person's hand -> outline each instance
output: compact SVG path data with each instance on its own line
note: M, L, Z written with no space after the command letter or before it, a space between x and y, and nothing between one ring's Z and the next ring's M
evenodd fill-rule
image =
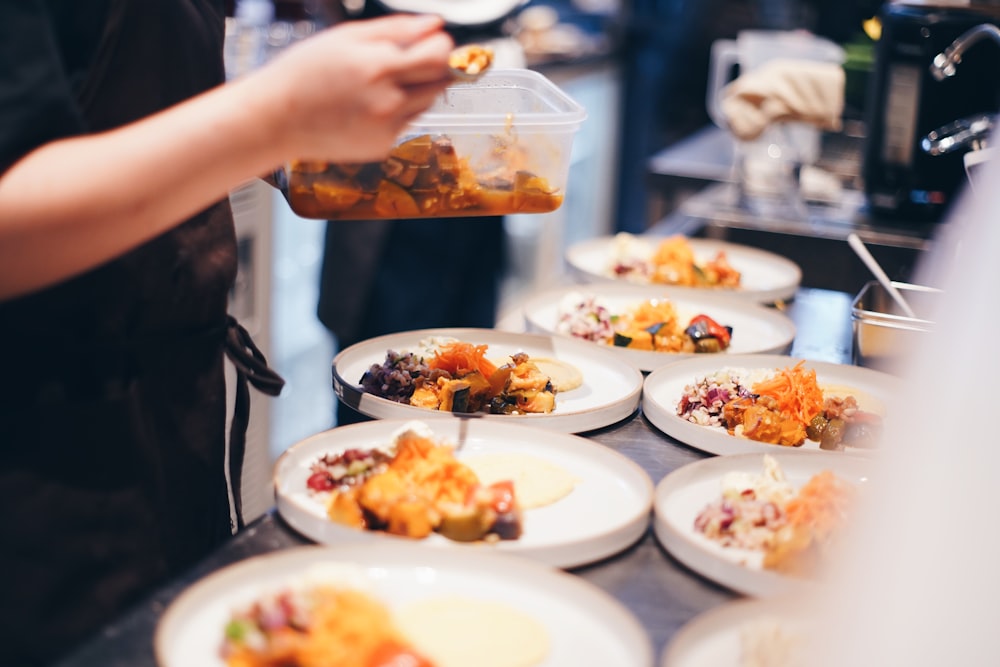
M398 15L379 19L341 24L292 47L259 71L247 77L245 84L256 86L254 96L263 96L265 132L270 124L271 136L282 144L287 159L309 159L350 162L377 160L383 158L408 122L425 110L449 83L448 56L453 44L438 17Z

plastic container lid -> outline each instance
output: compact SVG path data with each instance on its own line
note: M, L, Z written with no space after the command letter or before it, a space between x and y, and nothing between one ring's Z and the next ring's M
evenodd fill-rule
M473 129L480 127L498 128L510 122L519 128L537 126L556 131L576 131L587 117L586 110L540 73L527 69L491 70L475 83L458 83L450 87L431 108L411 123L411 129L438 129L443 127ZM489 95L482 95L482 89L492 89Z

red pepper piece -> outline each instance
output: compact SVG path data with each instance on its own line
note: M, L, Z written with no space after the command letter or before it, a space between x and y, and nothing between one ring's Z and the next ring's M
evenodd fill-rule
M707 328L709 335L718 339L722 347L726 348L729 346L731 338L731 329L718 323L707 315L701 314L693 317L688 326L695 326L702 324Z

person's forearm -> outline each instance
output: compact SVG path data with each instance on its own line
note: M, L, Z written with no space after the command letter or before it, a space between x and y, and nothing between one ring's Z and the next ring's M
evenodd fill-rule
M223 197L231 186L274 168L281 160L273 134L278 122L268 118L271 111L255 103L249 88L238 83L214 90L128 127L101 134L68 139L49 144L27 155L0 177L0 299L20 295L55 283L95 267L151 239Z
M229 190L294 158L355 162L378 160L387 152L408 121L428 107L447 84L447 57L452 44L437 17L398 16L331 29L292 47L259 70L143 120L112 131L51 142L26 155L0 175L0 300L20 296L52 285L100 265L157 236L227 195Z

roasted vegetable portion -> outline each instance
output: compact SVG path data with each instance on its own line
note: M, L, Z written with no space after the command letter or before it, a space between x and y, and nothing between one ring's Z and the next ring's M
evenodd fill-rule
M388 606L365 593L336 585L325 584L293 587L263 596L233 613L224 628L220 656L227 667L313 667L320 665L335 665L343 667L433 667L434 663L419 653L397 627Z
M855 396L833 397L825 399L823 412L814 417L807 428L808 438L819 442L821 449L839 451L847 447L871 448L876 446L882 434L883 419L880 414L860 409Z
M287 195L293 211L305 217L327 219L379 219L532 213L553 211L562 204L563 195L550 186L547 180L522 168L523 154L510 148L511 159L505 163L505 152L497 157L501 166L480 177L467 160L459 156L451 139L447 136L423 134L410 139L396 146L384 161L359 164L330 164L313 161L293 162L289 173Z
M489 411L494 414L533 413L549 413L555 408L555 393L550 378L542 373L525 352L512 355L512 362L499 368L491 380L491 385L495 391L489 405Z
M393 443L394 454L358 483L334 487L327 503L327 515L333 521L356 528L377 531L418 539L437 533L453 540L466 542L487 539L517 539L521 533L521 515L512 481L506 480L489 485L482 485L474 471L455 458L451 448L411 429L400 434Z
M715 353L725 351L730 345L733 330L731 326L723 326L707 315L700 314L691 319L685 327L672 301L665 298L647 299L617 313L595 296L570 292L563 299L559 306L556 329L561 333L609 345L648 351L675 353Z
M360 380L365 391L391 400L428 409L460 413L488 412L498 414L550 413L555 409L555 389L549 376L543 373L524 352L513 354L509 363L497 367L485 357L487 346L458 341L443 344L431 357L417 359L412 353L404 354L389 351L384 364L371 366Z

